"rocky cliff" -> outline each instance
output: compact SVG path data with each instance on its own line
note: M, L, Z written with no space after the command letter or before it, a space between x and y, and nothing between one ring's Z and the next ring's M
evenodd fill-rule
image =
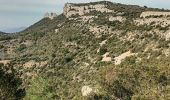
M97 11L103 13L103 12L110 13L114 12L114 10L112 10L108 9L106 3L107 5L107 1L105 4L101 3L102 4L95 4L91 5L93 4L79 5L70 3L66 3L64 9L64 14L67 18L72 16L75 15L84 15L89 13L93 11Z

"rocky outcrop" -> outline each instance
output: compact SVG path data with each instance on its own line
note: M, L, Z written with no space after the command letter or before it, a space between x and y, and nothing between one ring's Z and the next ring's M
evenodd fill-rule
M126 18L124 18L121 16L115 16L117 17L110 16L109 19L109 21L117 21L121 22L126 20Z
M166 38L167 41L170 40L170 30L168 33L167 31Z
M58 16L57 15L56 13L48 13L48 12L44 14L44 18L48 18L53 19L53 18Z
M90 5L79 5L68 3L66 3L64 9L64 14L67 18L72 16L75 15L80 15L81 16L91 12L94 11L103 12L101 13L105 12L109 13L114 12L114 11L107 8L105 4L100 4L92 5L88 4Z
M122 60L123 60L127 57L133 56L137 54L136 53L132 53L129 51L127 52L126 52L117 57L114 58L115 62L115 65L117 65L121 64Z
M91 87L87 86L83 86L81 90L82 94L82 96L86 96L90 95L93 91L93 89Z
M10 63L10 60L0 60L0 64L2 64L6 65Z
M107 52L103 55L102 62L108 62L112 61L112 58L108 56L109 54L109 52Z
M138 25L148 25L157 26L166 27L170 25L170 12L162 12L156 11L158 12L154 11L146 11L141 13L140 18L139 18L133 21Z
M170 25L170 21L169 18L142 18L144 19L140 19L134 20L137 25L146 25L144 24L149 25L156 25L154 26L159 25L162 27L166 27Z
M170 16L170 12L165 12L151 11L144 11L146 12L142 12L142 15L141 13L140 17L144 17L145 19L145 17L154 16Z
M35 66L36 67L42 67L46 65L47 65L47 61L35 62L37 61L31 60L23 64L23 67L26 68L31 68Z

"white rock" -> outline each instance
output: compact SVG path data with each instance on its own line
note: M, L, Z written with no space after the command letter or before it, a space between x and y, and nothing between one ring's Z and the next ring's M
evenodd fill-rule
M115 59L115 65L117 65L121 64L122 60L126 58L127 57L129 57L135 55L135 53L131 53L129 50L128 52L126 52L117 57L113 58Z
M109 21L117 21L121 22L127 19L120 16L115 17L111 16L110 18L109 16Z
M82 94L82 96L87 96L94 91L93 90L93 89L88 86L83 86L81 90Z
M168 41L170 38L170 30L166 35L166 40Z
M109 53L109 52L106 52L103 56L102 62L109 62L113 59L110 57L108 57Z
M100 52L100 48L98 48L97 51L98 54Z
M161 15L166 16L170 15L170 12L164 12L152 11L144 11L146 12L142 12L142 15L141 13L140 17L144 17L144 18L148 16L160 16Z
M73 15L77 15L77 14L81 16L86 14L92 11L98 11L104 13L102 12L106 12L113 13L114 11L115 10L111 10L107 8L105 4L98 4L94 5L82 6L75 6L77 5L67 3L64 8L64 15L68 18L72 16Z
M107 40L102 41L101 43L99 43L101 47L105 44L106 44Z
M58 29L55 29L55 33L59 32L58 31Z
M0 64L1 63L5 65L6 65L11 62L9 61L11 60L0 60Z

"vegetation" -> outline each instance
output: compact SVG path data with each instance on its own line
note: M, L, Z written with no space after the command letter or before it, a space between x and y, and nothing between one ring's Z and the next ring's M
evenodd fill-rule
M121 15L113 14L113 16L121 16L127 19L123 21L109 21L110 13L100 13L96 11L91 12L86 15L94 15L98 16L89 21L84 21L78 16L72 16L73 19L67 18L62 14L52 20L47 18L43 19L22 32L10 37L12 38L0 41L0 54L8 56L0 56L2 63L4 63L9 60L9 64L4 65L0 65L0 99L15 100L94 100L118 100L116 99L125 100L168 100L170 92L170 62L170 42L165 36L170 26L164 27L159 25L154 27L155 23L141 25L137 25L134 21L134 19L139 18L140 12L148 10L153 10L160 11L160 9L152 9L152 8L110 3L111 2L102 2L90 3L93 5L95 4L106 3L109 9L117 9L117 13L126 12ZM121 64L117 65L115 64L116 58L128 51L134 54L134 55L121 60ZM84 96L82 94L82 86L87 86L92 90L88 95ZM103 55L108 53L109 61L103 61ZM76 4L79 5L88 5L86 4ZM94 27L94 30L89 28ZM104 44L103 41L107 41ZM58 29L58 31L54 30Z
M2 32L0 32L0 41L8 40L12 39L12 36L6 33Z
M13 67L9 67L5 66L2 64L0 66L0 99L5 100L3 99L14 100L18 100L22 99L25 95L25 90L23 86L22 85L22 80L17 76L15 71L14 71Z
M144 62L135 64L133 60L135 60L132 58L128 58L124 63L119 66L112 66L106 67L103 69L101 69L101 82L103 85L103 89L107 90L105 95L109 97L107 98L113 99L120 98L118 99L129 100L152 99L157 100L161 99L168 100L169 96L167 95L170 93L168 84L169 86L168 79L170 78L168 74L169 66L165 65L168 63L166 61L162 60L157 60L157 62L159 63L155 64L155 61L149 60L151 61L143 60L145 61ZM147 61L147 63L146 65L146 61ZM161 63L164 62L164 64Z

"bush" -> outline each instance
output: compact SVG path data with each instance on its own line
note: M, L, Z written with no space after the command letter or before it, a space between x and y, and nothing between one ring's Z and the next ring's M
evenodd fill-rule
M22 85L22 80L18 77L17 77L15 72L12 67L10 68L6 66L3 66L1 63L0 68L0 99L3 100L21 100L25 95L25 90Z
M3 49L4 47L4 45L0 45L0 49Z
M102 55L106 53L108 51L106 47L102 46L99 51L99 54Z
M20 51L24 51L22 50L26 49L26 45L25 44L21 44L17 50Z
M13 39L12 38L11 36L0 36L0 41L9 40Z

